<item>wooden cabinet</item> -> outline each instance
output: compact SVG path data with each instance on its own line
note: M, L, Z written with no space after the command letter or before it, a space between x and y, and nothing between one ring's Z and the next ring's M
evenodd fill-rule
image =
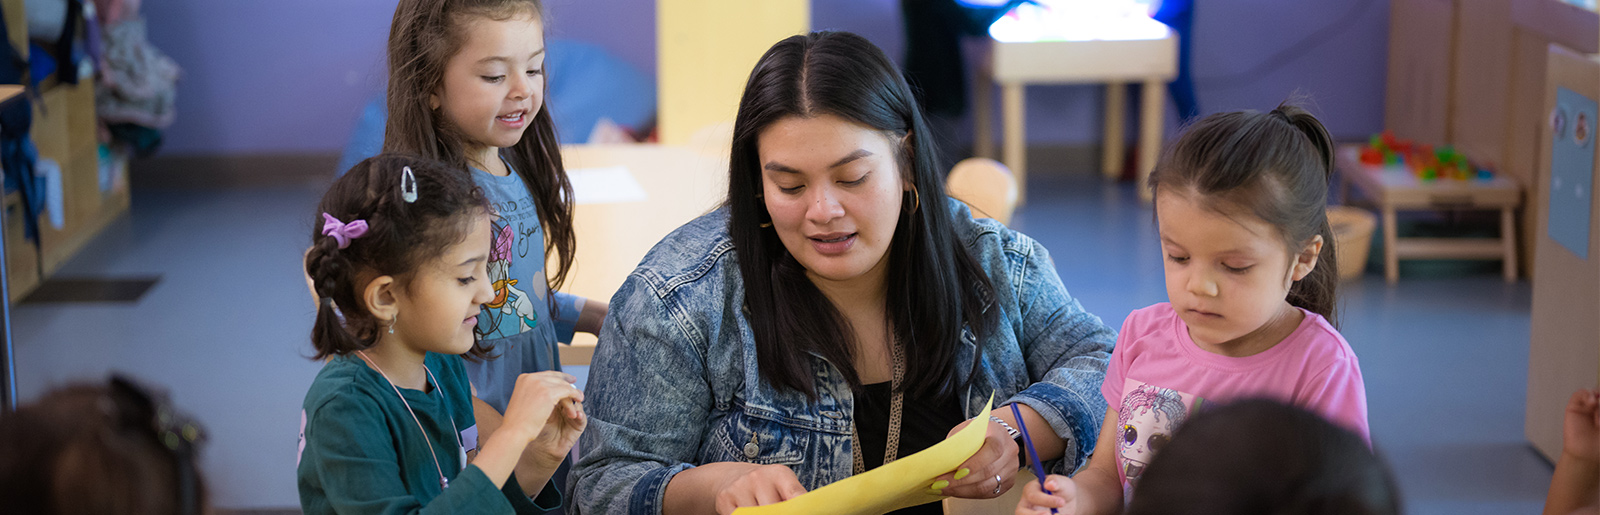
M82 81L76 85L61 84L44 92L34 107L34 125L31 132L41 158L55 161L61 167L64 202L63 225L58 228L50 224L48 214L40 216L40 238L39 247L41 275L47 277L52 274L114 219L127 209L129 201L126 177L102 177L96 129L93 81ZM125 170L114 170L111 174L124 174Z
M1530 322L1530 340L1525 432L1529 441L1553 463L1561 455L1563 418L1566 404L1573 390L1600 386L1600 230L1600 212L1591 199L1600 191L1600 181L1594 181L1594 163L1600 163L1600 146L1590 141L1577 146L1578 155L1587 154L1593 159L1589 168L1563 166L1563 170L1556 170L1555 139L1573 139L1575 120L1562 125L1570 128L1559 130L1545 123L1540 135L1539 178L1530 195L1531 212L1538 225L1531 237L1536 243ZM1551 45L1547 52L1547 79L1543 112L1557 112L1563 92L1592 101L1600 98L1600 59ZM1583 233L1565 231L1575 223L1587 230L1587 236L1571 237ZM1556 210L1556 194L1568 196L1562 207L1575 209ZM1588 185L1580 178L1588 175Z

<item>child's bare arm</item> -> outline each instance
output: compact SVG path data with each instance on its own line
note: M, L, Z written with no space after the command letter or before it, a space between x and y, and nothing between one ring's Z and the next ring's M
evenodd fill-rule
M502 423L502 415L491 406L477 397L473 397L472 401L479 434L479 450L483 448ZM537 477L538 461L535 456L536 452L532 446L528 446L514 468L520 486L524 492L534 496L542 487L544 483L536 483ZM469 453L469 460L475 460L478 451Z
M1075 513L1081 515L1103 515L1121 513L1123 509L1123 491L1120 478L1117 472L1117 422L1119 414L1116 409L1108 409L1099 435L1094 453L1088 465L1071 479L1075 483L1077 507Z
M1067 515L1106 515L1120 513L1123 507L1123 497L1120 479L1116 471L1117 448L1116 443L1118 412L1114 409L1108 409L1094 452L1087 466L1071 478L1055 475L1042 479L1056 486L1049 497L1038 491L1039 482L1031 482L1025 487L1023 497L1016 510L1017 515L1048 514L1051 507L1057 508L1059 513Z
M599 299L586 299L575 326L575 331L599 335L603 321L609 312L609 306L606 301Z
M1600 503L1600 394L1593 390L1578 390L1572 394L1565 412L1563 428L1563 449L1555 470L1543 514L1567 515L1585 508L1592 510Z

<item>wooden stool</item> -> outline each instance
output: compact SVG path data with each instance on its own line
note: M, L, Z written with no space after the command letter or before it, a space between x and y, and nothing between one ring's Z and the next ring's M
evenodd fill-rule
M972 209L972 217L977 218L988 217L1008 225L1017 203L1018 186L1010 171L1003 164L988 158L977 157L966 159L956 164L946 178L946 189L949 196L965 203Z
M1506 283L1517 279L1517 260L1515 211L1521 204L1520 186L1514 180L1498 175L1490 180L1444 180L1420 181L1404 166L1369 166L1359 162L1360 145L1347 145L1339 148L1336 161L1341 177L1342 196L1347 199L1352 185L1365 197L1375 202L1380 210L1385 250L1385 276L1389 284L1398 282L1398 261L1402 258L1496 259L1503 260L1503 272ZM1396 215L1400 210L1498 210L1501 214L1501 235L1497 238L1399 238L1396 233Z

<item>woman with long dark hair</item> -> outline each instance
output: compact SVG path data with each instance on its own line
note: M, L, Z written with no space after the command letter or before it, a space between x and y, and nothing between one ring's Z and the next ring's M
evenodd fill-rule
M709 513L777 502L925 449L972 421L989 426L982 448L959 468L929 484L932 495L971 498L996 497L1011 487L1019 462L1010 403L1018 403L1042 456L1065 456L1051 465L1063 474L1081 464L1094 444L1106 406L1099 390L1115 334L1068 295L1042 245L991 220L973 220L965 206L946 197L927 126L904 79L880 50L853 33L818 32L781 40L761 58L748 80L735 121L727 205L676 230L650 252L620 289L603 328L588 385L590 423L572 479L576 508L583 513ZM936 502L907 509L940 513ZM980 412L993 393L997 410Z

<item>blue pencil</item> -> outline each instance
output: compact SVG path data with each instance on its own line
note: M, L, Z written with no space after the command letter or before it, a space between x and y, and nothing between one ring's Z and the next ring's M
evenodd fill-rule
M1012 403L1010 406L1022 434L1024 442L1027 448L1027 453L1030 458L1032 468L1040 483L1040 487L1043 492L1047 494L1053 494L1045 487L1045 483L1047 476L1045 473L1035 448L1031 441L1027 427L1021 415L1016 403ZM1057 508L1051 508L1051 514L1058 514Z

